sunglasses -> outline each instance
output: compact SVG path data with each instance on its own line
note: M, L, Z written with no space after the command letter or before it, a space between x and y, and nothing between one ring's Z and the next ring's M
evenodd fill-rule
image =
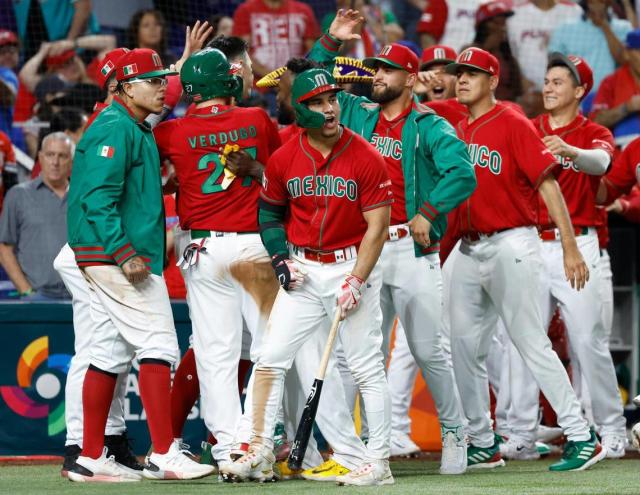
M138 79L134 78L123 82L134 84L139 83L146 83L154 87L162 87L167 85L168 83L167 79L163 77L152 77L150 78Z

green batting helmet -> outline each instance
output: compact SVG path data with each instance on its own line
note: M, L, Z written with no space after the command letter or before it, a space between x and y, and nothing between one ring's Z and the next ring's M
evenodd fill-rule
M181 83L186 93L196 102L204 101L217 97L233 96L238 100L242 97L243 82L242 78L234 73L234 69L223 52L214 48L207 48L191 55L184 63L180 72Z
M305 71L297 75L293 82L291 91L292 105L294 109L297 125L304 128L319 128L323 126L325 121L325 117L322 113L313 111L309 109L305 102L313 97L328 91L336 92L343 90L338 85L334 77L327 70L314 68Z

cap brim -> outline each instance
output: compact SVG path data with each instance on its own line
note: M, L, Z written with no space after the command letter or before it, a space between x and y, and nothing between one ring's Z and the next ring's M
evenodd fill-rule
M455 59L434 59L426 62L422 62L421 61L420 70L426 70L433 65L440 64L444 64L448 65L455 62Z
M366 67L375 68L377 64L381 63L386 65L397 69L406 70L403 66L400 65L383 58L379 57L370 57L363 59L363 63Z
M172 71L169 69L161 69L163 70L158 70L149 72L139 75L134 76L131 78L143 79L157 77L161 77L173 75L177 75L180 73L176 71Z
M327 92L332 92L336 93L344 90L336 85L330 84L328 85L319 87L309 92L301 97L297 101L298 103L302 103L314 97Z
M575 78L580 84L584 84L578 71L575 65L567 56L560 52L554 52L549 55L548 61L547 68L554 63L560 63L567 68L568 68Z
M470 64L462 63L452 63L445 66L445 72L456 75L459 68L467 68L479 71L487 74L493 76L494 74L478 66Z

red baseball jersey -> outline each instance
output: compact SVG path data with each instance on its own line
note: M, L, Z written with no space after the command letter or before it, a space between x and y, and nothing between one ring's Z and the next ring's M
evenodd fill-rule
M607 187L607 203L610 203L623 194L628 194L633 186L640 183L640 138L635 138L623 151L616 159L611 170L606 176L602 178L602 183Z
M449 98L449 99L437 101L430 101L424 102L424 104L434 110L438 115L444 118L455 128L459 122L467 118L469 114L467 107L462 104L455 98Z
M606 249L608 245L609 241L608 218L608 213L604 207L601 206L596 208L596 210L600 218L600 224L596 226L596 230L598 238L599 244L600 249Z
M343 127L342 135L326 158L309 144L306 131L284 144L268 161L261 195L264 200L275 205L289 205L289 216L285 225L288 241L295 245L316 250L329 251L360 244L367 227L362 213L391 204L393 200L388 176L383 159L362 137Z
M523 226L532 226L537 224L537 188L544 179L558 167L556 159L546 148L528 119L500 101L493 109L469 124L467 119L462 121L456 126L459 137L467 143L470 156L475 166L477 187L472 196L459 206L459 217L461 233L479 232L488 233Z
M260 186L254 179L236 177L226 189L223 183L225 175L221 157L226 144L237 145L262 164L266 163L269 157L281 144L277 129L265 111L259 108L244 108L221 105L214 105L198 109L192 106L184 117L159 124L153 131L162 160L167 159L174 165L179 185L177 200L177 210L182 230L192 229L231 232L257 232L257 208Z
M301 128L300 128L294 123L282 128L278 131L282 143L284 144L292 138L297 136L301 132Z
M555 156L562 167L557 177L558 182L564 197L573 225L580 227L588 227L600 225L602 220L596 208L596 196L601 176L590 175L580 171L571 159ZM552 129L549 120L549 114L543 114L532 120L540 137L556 135L572 146L583 149L603 149L612 159L615 147L611 132L606 128L589 120L580 114L568 125L560 128ZM554 226L543 200L539 197L539 225L545 228Z
M412 109L411 105L408 108L393 120L387 120L381 111L371 139L371 143L377 150L383 158L386 166L388 175L391 181L391 189L393 196L393 202L391 214L391 225L396 225L408 222L406 209L404 177L402 167L402 132L406 119Z

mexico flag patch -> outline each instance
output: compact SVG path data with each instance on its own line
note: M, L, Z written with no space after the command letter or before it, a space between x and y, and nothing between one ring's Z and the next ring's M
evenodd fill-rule
M98 148L98 150L97 155L103 157L108 158L112 158L114 154L114 150L115 151L113 147L106 145L104 145Z
M101 74L106 78L115 67L113 62L109 60L104 65L101 70Z
M123 67L123 75L126 76L132 75L138 73L137 64L135 63Z

